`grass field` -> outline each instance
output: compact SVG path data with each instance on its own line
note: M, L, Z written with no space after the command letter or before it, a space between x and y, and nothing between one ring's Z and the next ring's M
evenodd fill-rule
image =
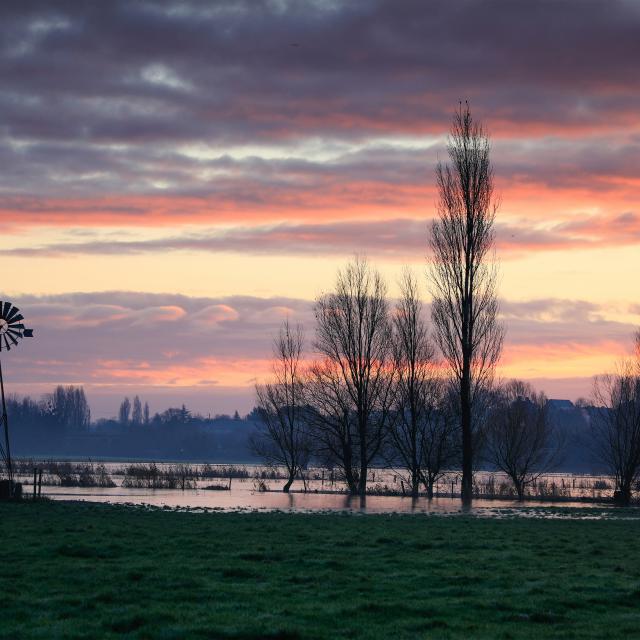
M0 637L13 640L24 638L203 638L238 639L279 638L621 638L640 637L640 520L491 519L421 516L189 513L97 504L44 502L0 505Z

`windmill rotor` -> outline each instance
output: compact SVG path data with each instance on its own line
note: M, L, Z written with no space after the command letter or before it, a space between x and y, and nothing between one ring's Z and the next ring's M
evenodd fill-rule
M33 330L26 328L23 322L24 318L17 307L8 301L0 301L0 351L4 350L9 351L14 347L18 345L18 341L26 337L33 337Z

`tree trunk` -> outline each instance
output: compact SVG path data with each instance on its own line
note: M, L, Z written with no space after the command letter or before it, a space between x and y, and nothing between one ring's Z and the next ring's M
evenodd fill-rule
M470 377L468 369L463 375L461 387L461 419L462 441L462 469L461 498L463 502L469 502L472 500L473 484L473 458L471 407Z
M361 417L360 421L361 423L359 428L360 434L360 471L358 491L360 496L366 496L367 476L368 469L367 456L367 426Z
M514 479L514 482L519 502L524 500L524 482L521 481L517 479Z
M412 497L418 497L419 493L419 476L418 472L414 469L412 470L411 485L411 493Z
M358 494L358 484L353 476L350 467L345 468L345 480L350 494L354 495Z
M353 462L351 444L349 440L344 446L344 455L343 459L345 479L350 494L355 495L358 493L358 487L352 471L353 466L352 463Z
M358 493L361 497L366 495L367 477L367 467L366 462L362 462L360 469L360 475L358 485Z
M625 482L620 486L619 490L614 492L614 502L621 506L629 506L631 499L631 484Z
M430 478L427 483L427 496L429 500L433 499L434 495L434 481Z
M293 482L295 478L295 472L289 471L289 476L287 481L283 488L283 492L287 493L289 492Z

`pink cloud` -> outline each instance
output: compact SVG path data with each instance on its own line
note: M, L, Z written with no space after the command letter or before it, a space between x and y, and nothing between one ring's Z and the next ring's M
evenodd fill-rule
M108 387L113 392L166 386L190 389L218 386L243 388L250 398L254 381L270 375L272 339L287 316L305 326L307 334L307 360L314 357L311 347L314 323L312 302L283 298L262 299L245 296L226 298L206 298L138 293L110 292L37 297L24 295L18 302L35 330L35 340L25 342L2 359L11 393L60 384L85 384L92 388ZM589 377L612 366L617 358L629 352L635 324L606 320L606 309L591 302L549 299L520 302L502 301L502 315L507 327L507 339L500 369L508 375L537 378ZM66 307L69 318L93 314L93 306L101 311L112 306L126 311L126 318L105 316L100 322L69 322L66 316L58 315L58 309ZM136 321L142 317L157 319L143 324ZM627 314L636 313L629 307Z

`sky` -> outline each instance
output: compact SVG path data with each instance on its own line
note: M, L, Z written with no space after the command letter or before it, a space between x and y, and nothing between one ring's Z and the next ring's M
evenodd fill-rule
M312 358L314 298L333 287L337 270L359 253L384 273L393 297L404 266L413 268L421 284L428 318L427 238L436 209L435 166L446 158L446 135L459 100L467 100L490 134L499 210L496 219L496 255L500 263L501 317L508 331L499 376L524 378L554 398L589 396L594 375L608 370L631 349L640 309L640 1L537 2L311 1L112 2L41 2L1 3L0 21L0 297L19 305L36 337L1 357L9 392L38 396L59 384L83 384L96 417L115 415L122 396L139 394L155 411L183 402L201 413L246 412L254 405L254 383L269 375L272 338L284 318L303 324Z

